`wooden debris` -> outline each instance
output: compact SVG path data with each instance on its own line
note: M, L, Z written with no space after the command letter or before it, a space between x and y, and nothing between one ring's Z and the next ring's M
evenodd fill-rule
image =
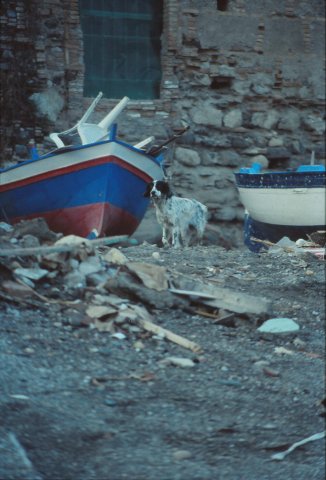
M168 286L168 280L166 268L164 267L142 262L129 262L127 266L128 270L137 276L142 282L146 287L160 291L167 290Z
M208 291L201 291L185 290L173 288L169 289L170 292L183 296L189 297L212 307L220 308L241 314L250 314L265 315L271 312L271 303L265 299L225 288L212 286L203 285L201 286Z
M61 245L49 246L42 246L36 247L18 248L2 249L0 252L0 257L30 256L34 255L37 256L42 256L47 255L51 253L55 253L70 252L74 250L77 250L83 247L87 247L94 248L100 246L111 245L122 242L128 241L129 237L126 235L121 236L116 236L108 237L92 240L83 239L85 241L77 244L76 243L69 245L65 245L63 241Z
M137 324L143 328L143 329L167 339L172 342L177 344L182 347L190 350L196 353L202 353L202 347L195 343L166 329L159 326L148 320L138 319Z
M136 282L134 277L133 277L127 272L119 271L119 274L107 281L105 285L106 290L117 295L134 301L136 300L155 309L176 308L187 308L189 304L188 300L179 298L168 290L164 291L159 291L148 288L141 284Z

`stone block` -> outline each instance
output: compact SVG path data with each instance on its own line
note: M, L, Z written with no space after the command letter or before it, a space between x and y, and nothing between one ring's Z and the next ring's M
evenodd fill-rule
M251 121L251 125L257 127L269 130L274 128L276 125L279 119L279 115L277 111L275 110L268 110L270 111L260 112L255 112L252 116Z
M300 124L300 115L297 111L293 110L288 110L288 111L282 114L280 120L278 124L278 129L283 130L291 131L295 131L299 128Z
M230 111L224 116L223 122L224 126L228 128L236 128L241 126L242 124L242 111L239 109L235 109Z
M238 153L233 150L225 150L220 153L219 159L220 157L219 163L220 165L231 166L231 167L239 165L241 161L241 157Z
M312 131L316 134L319 135L323 135L325 131L325 120L324 120L320 117L316 115L310 114L311 115L307 115L303 116L303 124L307 130Z
M222 111L214 107L211 101L207 101L197 105L197 106L190 111L190 115L194 123L204 125L211 126L219 129L222 125L222 121L223 115Z
M175 159L179 162L187 166L193 167L198 165L202 162L201 161L200 157L197 151L186 148L180 147L176 147L175 152Z
M266 156L262 155L257 155L253 157L252 157L249 162L250 166L254 163L259 163L263 169L267 169L269 165L269 162Z
M291 154L290 153L286 148L282 147L269 147L268 146L266 155L269 160L283 160L290 158Z

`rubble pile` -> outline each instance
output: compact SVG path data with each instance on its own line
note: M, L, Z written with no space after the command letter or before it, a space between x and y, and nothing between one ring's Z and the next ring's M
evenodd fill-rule
M145 331L162 337L194 352L202 351L201 346L153 322L153 316L158 310L177 309L213 318L216 323L230 322L234 315L251 315L261 319L271 313L271 305L267 300L225 288L217 287L212 283L190 278L157 264L131 261L126 257L118 247L129 241L128 237L112 237L90 241L73 235L65 236L50 231L44 219L35 219L30 221L22 221L13 227L3 222L0 226L0 266L1 272L0 297L8 302L23 304L30 307L45 307L55 305L67 324L77 327L95 328L99 331L122 337L137 335Z

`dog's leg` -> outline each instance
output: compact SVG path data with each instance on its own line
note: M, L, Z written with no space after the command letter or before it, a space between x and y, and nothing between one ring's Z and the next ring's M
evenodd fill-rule
M167 227L163 225L162 230L163 228L162 237L162 243L164 247L167 247L169 244L170 233Z
M190 244L191 236L191 232L188 232L188 230L184 228L180 231L180 233L182 244L184 247L188 247Z
M180 233L178 228L174 227L172 230L172 246L176 248L180 248L182 246L180 240Z

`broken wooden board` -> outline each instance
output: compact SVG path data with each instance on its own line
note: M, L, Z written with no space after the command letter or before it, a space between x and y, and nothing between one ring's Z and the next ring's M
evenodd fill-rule
M186 290L174 288L169 289L170 292L181 296L185 296L191 299L209 306L213 308L220 308L241 314L248 314L265 315L270 314L272 309L271 304L267 299L235 291L231 289L202 284L202 290Z
M115 236L102 238L91 240L86 239L82 238L79 243L75 242L70 244L65 244L65 237L60 239L60 243L56 242L56 244L52 246L44 246L20 248L16 248L2 249L0 252L0 257L7 257L26 256L37 255L35 256L43 255L41 256L47 255L51 253L55 253L70 252L74 250L85 247L95 248L95 247L111 245L122 242L128 242L130 238L126 235L121 236Z

